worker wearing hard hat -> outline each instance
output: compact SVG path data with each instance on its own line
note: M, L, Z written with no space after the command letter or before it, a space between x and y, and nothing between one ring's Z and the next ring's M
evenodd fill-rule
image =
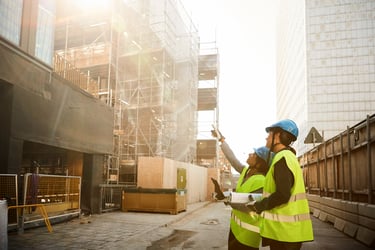
M272 156L268 148L264 147L254 148L254 152L249 154L247 161L248 166L244 166L235 156L229 146L225 141L225 137L219 132L214 130L211 134L221 142L221 148L227 159L236 171L240 173L236 188L236 193L259 193L259 195L263 192L263 188L266 172L267 174L268 166L267 162ZM247 211L242 210L240 206L238 207L232 206L232 210L230 224L230 230L228 238L228 249L259 249L261 238L259 234L259 215L254 212L247 209L245 205L242 205Z
M287 119L278 122L266 128L268 135L266 139L266 145L275 155L265 179L265 183L263 191L263 199L255 202L251 207L260 215L260 234L262 237L262 246L270 246L270 250L291 249L301 249L303 241L304 242L313 240L313 231L308 202L305 191L305 187L303 179L302 171L294 150L290 145L298 138L298 128L294 121Z

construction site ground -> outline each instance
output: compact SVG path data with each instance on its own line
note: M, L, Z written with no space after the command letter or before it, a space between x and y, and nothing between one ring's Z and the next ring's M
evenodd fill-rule
M150 250L163 249L227 249L227 241L231 209L220 202L200 202L187 205L187 210L174 215L159 213L129 212L116 211L93 215L83 215L78 218L61 223L52 225L53 230L50 234L45 226L26 230L22 232L8 232L8 250L18 249L52 249L56 250L63 249L126 249L137 250L146 249ZM310 250L314 249L325 250L338 249L342 250L349 249L363 250L372 248L368 247L334 228L332 224L320 221L312 215L315 241L303 244L302 250ZM269 249L268 247L261 247L262 250Z

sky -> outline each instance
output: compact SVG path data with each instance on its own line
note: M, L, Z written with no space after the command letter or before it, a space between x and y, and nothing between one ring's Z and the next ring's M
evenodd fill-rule
M181 0L187 11L191 16L198 29L201 42L216 42L220 59L219 87L219 129L237 157L244 164L248 155L256 147L264 146L266 136L265 127L276 122L276 90L275 86L276 78L276 0Z

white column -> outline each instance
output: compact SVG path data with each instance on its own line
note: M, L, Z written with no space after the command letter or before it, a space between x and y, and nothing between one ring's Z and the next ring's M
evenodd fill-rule
M8 223L8 210L7 201L5 200L0 200L0 249L8 249L8 235L7 231Z

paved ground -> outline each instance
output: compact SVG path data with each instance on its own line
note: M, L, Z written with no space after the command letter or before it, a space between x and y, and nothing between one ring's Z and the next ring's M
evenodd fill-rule
M64 249L125 249L138 250L147 249L151 250L162 249L204 249L197 246L208 244L200 244L196 241L209 241L221 245L206 249L226 249L225 243L226 239L230 210L221 203L202 202L188 205L186 212L182 212L176 215L152 213L122 212L113 212L73 219L67 222L53 225L53 232L49 233L46 227L42 227L25 230L22 234L15 232L8 232L8 250L36 249L40 250L47 249L59 250ZM303 250L331 250L335 249L366 250L371 249L337 230L330 224L322 222L312 216L315 236L315 241L303 245ZM203 221L209 221L212 216L223 223L219 240L217 235L211 233L215 230L202 230L194 236L194 231L199 230L197 225ZM177 245L169 248L165 243L174 240L179 241ZM195 245L187 245L194 239ZM197 224L192 224L195 219Z

